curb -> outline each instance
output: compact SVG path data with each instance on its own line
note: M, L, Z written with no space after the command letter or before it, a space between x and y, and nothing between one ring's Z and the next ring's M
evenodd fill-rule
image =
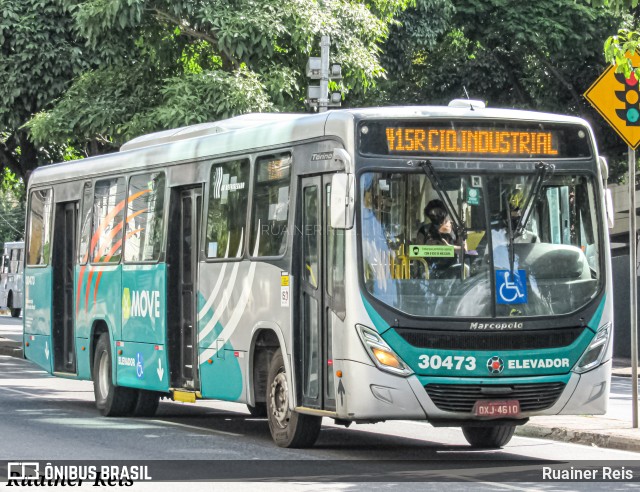
M640 452L640 434L634 436L611 433L587 431L571 429L563 427L554 427L529 423L522 426L517 427L515 435L523 437L531 437L571 443L576 444L589 445L601 448Z

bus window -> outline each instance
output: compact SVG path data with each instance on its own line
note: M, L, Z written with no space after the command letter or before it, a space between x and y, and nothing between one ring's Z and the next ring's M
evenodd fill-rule
M245 234L249 186L249 159L243 159L220 163L214 163L211 169L207 223L207 231L205 251L208 258L230 258L243 256L243 245Z
M318 221L317 186L309 186L304 189L303 228L303 250L305 270L303 273L304 280L311 285L314 289L318 289L318 242L317 229L319 225Z
M83 204L81 220L81 229L79 246L77 258L79 264L83 265L87 263L88 259L88 249L91 231L91 219L92 215L91 212L92 208L93 192L90 182L86 182L83 198Z
M346 312L345 297L344 277L345 263L345 237L344 230L336 229L331 228L327 221L328 232L327 243L327 292L332 300L332 307L338 316L343 320ZM331 213L330 206L330 200L331 186L326 184L326 205L327 209L325 217L329 218Z
M257 175L254 193L254 201L252 223L252 248L251 253L255 255L255 246L258 241L259 243L257 256L279 256L284 254L286 248L287 228L289 205L289 192L291 157L288 153L259 158L256 167Z
M125 194L125 178L111 178L95 182L93 238L98 238L97 243L92 251L92 262L110 263L119 263L122 247L122 228Z
M165 173L144 174L131 177L129 184L125 242L125 262L142 262L158 260L162 246L163 230L163 219L165 188Z
M31 193L30 206L28 239L29 243L27 262L29 266L46 265L49 260L51 231L50 231L52 208L52 190L39 190Z

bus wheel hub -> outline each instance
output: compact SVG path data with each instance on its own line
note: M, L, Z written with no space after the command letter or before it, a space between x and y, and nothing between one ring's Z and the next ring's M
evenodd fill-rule
M286 428L288 424L290 416L288 397L288 389L286 377L284 372L280 372L274 379L271 385L270 391L271 405L273 415L276 421L281 428Z

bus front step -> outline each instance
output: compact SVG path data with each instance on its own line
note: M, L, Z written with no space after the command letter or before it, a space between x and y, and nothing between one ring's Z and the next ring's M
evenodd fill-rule
M188 391L173 389L172 392L172 400L176 401L188 403L195 403L197 398L200 397L199 392L192 391Z

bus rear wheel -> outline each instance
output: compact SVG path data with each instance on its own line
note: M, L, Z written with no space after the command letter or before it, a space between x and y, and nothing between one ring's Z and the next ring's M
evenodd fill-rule
M273 355L269 368L266 400L267 406L267 414L271 435L278 446L288 448L300 448L311 447L317 439L321 428L321 417L302 414L290 410L289 403L291 395L287 380L282 352L279 348Z
M470 445L475 448L481 448L494 449L503 447L510 441L514 434L515 429L515 425L504 424L501 425L467 426L462 426L463 434Z
M102 333L95 348L93 371L93 381L96 406L103 416L129 416L133 411L136 403L137 391L133 389L115 386L112 381L112 358L109 337L108 333Z

